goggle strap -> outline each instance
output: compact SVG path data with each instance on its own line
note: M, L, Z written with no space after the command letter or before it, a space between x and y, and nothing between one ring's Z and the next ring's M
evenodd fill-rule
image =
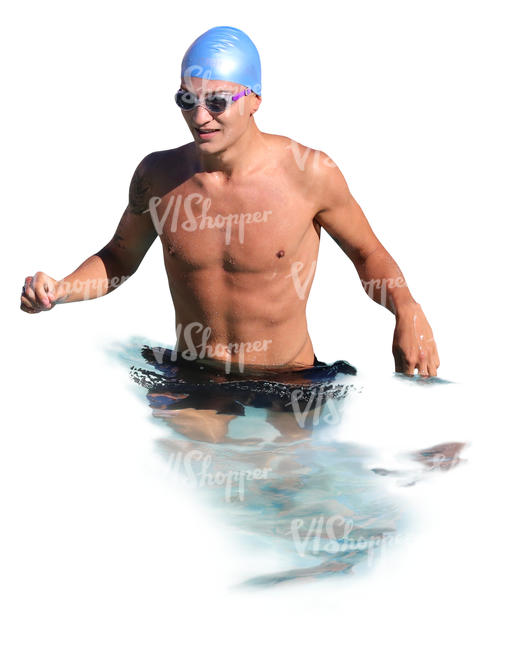
M245 95L249 95L252 91L252 89L248 88L246 88L246 89L240 92L239 94L232 96L232 100L235 101L241 97Z

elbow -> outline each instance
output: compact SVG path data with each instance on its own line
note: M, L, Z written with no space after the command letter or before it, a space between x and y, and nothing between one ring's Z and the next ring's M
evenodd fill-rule
M365 249L359 249L352 253L351 259L358 271L367 267L365 266L370 262L371 268L375 262L376 265L383 264L392 259L388 252L380 242L376 245Z
M101 259L105 268L107 277L111 286L118 286L134 274L138 267L129 261L127 257L119 251L110 243L95 254Z
M371 256L375 253L379 252L380 253L382 252L386 254L388 253L381 243L379 243L369 249L358 252L358 256L362 263L365 263L368 259Z

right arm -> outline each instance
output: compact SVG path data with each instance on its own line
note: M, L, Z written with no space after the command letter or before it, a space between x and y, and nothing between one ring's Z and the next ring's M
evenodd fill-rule
M102 249L88 258L72 273L58 281L43 273L39 272L26 278L21 300L21 309L29 313L37 313L43 310L49 310L56 304L87 300L103 296L117 288L136 271L149 248L158 235L147 208L151 193L150 170L153 153L143 159L134 172L130 185L128 204L112 238Z

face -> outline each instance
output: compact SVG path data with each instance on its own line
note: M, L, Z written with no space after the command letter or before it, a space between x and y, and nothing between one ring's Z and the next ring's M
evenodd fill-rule
M251 121L251 117L258 108L262 99L255 94L251 93L231 103L225 111L218 114L209 112L204 106L199 105L191 110L186 111L180 109L198 147L205 153L216 153L227 148L239 139L246 131ZM210 80L193 77L188 77L179 85L182 89L193 92L199 100L208 95L219 92L235 95L246 89L246 87L230 81Z

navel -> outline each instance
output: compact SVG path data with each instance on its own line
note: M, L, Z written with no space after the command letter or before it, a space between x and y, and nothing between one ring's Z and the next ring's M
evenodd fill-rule
M282 258L285 254L285 251L283 250L279 250L276 255L277 255L278 258Z

